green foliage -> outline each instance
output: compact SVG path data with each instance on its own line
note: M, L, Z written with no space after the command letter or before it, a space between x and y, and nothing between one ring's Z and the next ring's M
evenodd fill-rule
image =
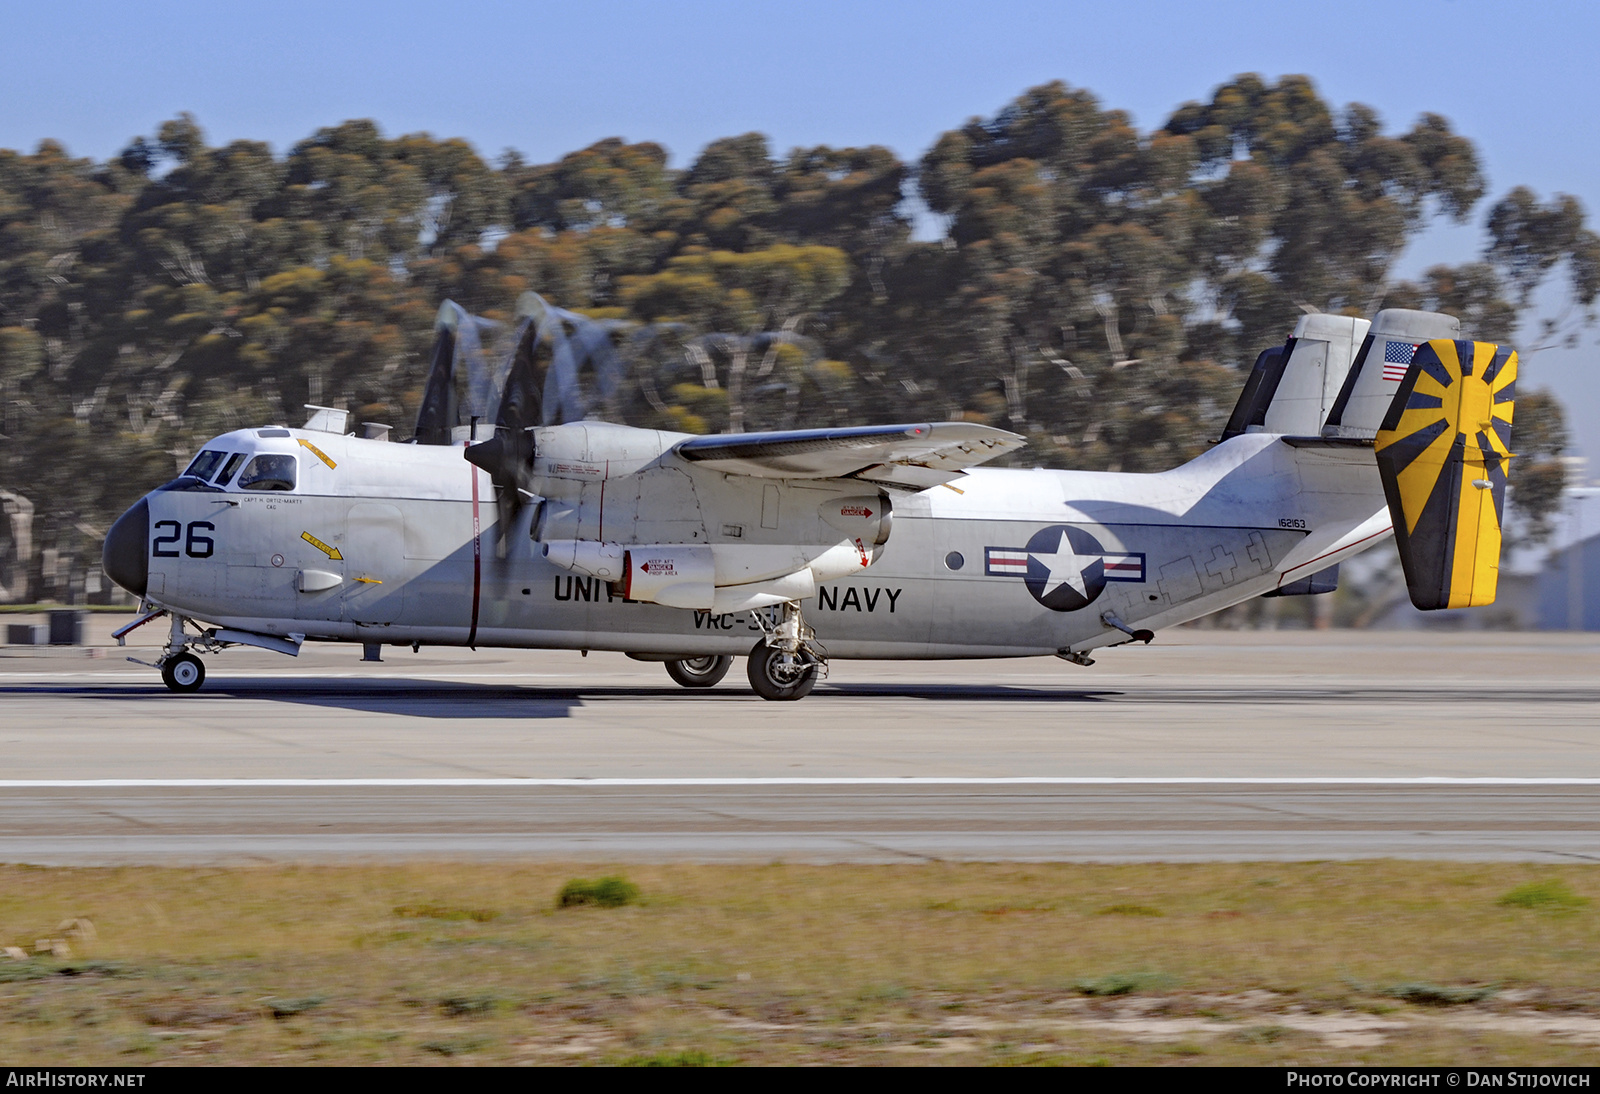
M1128 973L1116 973L1089 980L1080 980L1073 985L1073 990L1084 995L1098 997L1109 997L1162 989L1172 986L1173 979L1165 974L1146 972Z
M879 146L798 148L778 157L757 132L714 141L681 171L659 144L606 139L547 164L527 165L513 152L491 165L460 139L385 135L371 119L320 129L279 157L260 141L211 146L193 116L171 118L106 162L77 159L49 140L30 154L0 149L0 485L35 503L34 547L56 549L77 575L97 560L100 536L123 507L182 465L208 436L250 424L298 420L303 402L343 405L404 435L420 400L435 310L446 296L487 317L507 319L524 291L608 320L634 373L608 413L637 424L694 432L956 419L996 424L1028 436L1027 462L1134 471L1164 470L1206 449L1233 404L1243 368L1309 309L1365 315L1388 305L1458 313L1473 337L1509 340L1541 283L1559 276L1572 307L1541 325L1530 351L1574 338L1600 294L1600 243L1575 199L1514 188L1490 209L1485 254L1406 283L1391 280L1393 261L1435 215L1464 220L1485 193L1478 151L1436 114L1392 135L1368 106L1330 106L1305 77L1239 76L1146 134L1087 90L1056 82L1029 89L997 113L943 133L915 166ZM1517 407L1517 505L1538 519L1559 500L1560 408L1534 394ZM941 240L913 241L904 198L910 186L948 228ZM35 575L28 595L62 596Z
M1501 897L1497 902L1500 906L1530 909L1555 910L1575 910L1589 904L1588 899L1575 893L1565 881L1557 878L1538 882L1532 882L1513 889Z
M451 996L441 999L438 1004L440 1012L447 1017L480 1017L492 1014L501 1006L500 1000L492 995L480 994L471 996Z
M59 974L59 970L52 966L36 961L13 962L9 960L0 965L0 983L13 983L47 979Z
M639 887L618 876L609 876L595 880L576 878L569 881L562 887L556 902L558 908L565 908L592 905L605 908L614 908L637 902L640 896Z
M1452 986L1422 982L1400 984L1384 990L1380 994L1415 1004L1429 1006L1449 1006L1469 1004L1481 1001L1494 995L1497 989L1491 986Z
M264 1005L275 1019L281 1019L298 1016L320 1007L327 999L323 996L310 996L287 999L268 999Z
M44 340L33 330L22 326L0 328L0 380L20 382L26 381L39 371L45 360Z
M1566 480L1566 468L1559 458L1569 442L1562 405L1548 391L1534 390L1520 394L1516 402L1513 434L1516 457L1511 464L1510 483L1517 506L1529 519L1523 535L1533 543L1543 542L1553 529L1551 518L1559 511Z
M467 1038L435 1039L422 1042L418 1046L425 1051L447 1057L469 1054L484 1049L490 1043L487 1038L479 1037L465 1037Z

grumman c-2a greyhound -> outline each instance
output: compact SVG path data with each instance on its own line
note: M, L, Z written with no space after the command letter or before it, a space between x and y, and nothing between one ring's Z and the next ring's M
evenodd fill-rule
M104 542L104 571L143 601L141 615L116 636L167 615L171 634L156 665L170 689L194 692L205 679L199 654L244 644L295 655L306 639L360 642L374 661L383 645L451 645L619 651L662 663L682 686L711 687L745 654L751 686L766 700L800 699L835 658L942 659L1053 655L1084 666L1095 648L1151 638L1153 632L1258 596L1330 592L1342 560L1396 535L1412 601L1424 610L1492 603L1498 572L1517 358L1512 350L1459 339L1459 321L1445 315L1388 309L1370 321L1322 314L1303 316L1286 344L1260 354L1220 443L1187 464L1159 474L978 468L1025 441L998 428L955 422L700 437L589 420L574 398L573 345L610 345L596 324L532 298L507 361L492 430L460 421L456 367L479 322L447 302L413 444L347 434L344 412L318 409L306 426L241 429L211 440L180 477L148 494L117 521Z

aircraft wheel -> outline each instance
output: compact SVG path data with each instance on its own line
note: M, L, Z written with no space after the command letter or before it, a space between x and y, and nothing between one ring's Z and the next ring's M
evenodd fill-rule
M665 661L666 671L675 682L686 688L709 688L721 681L727 674L733 662L733 656L719 655Z
M759 696L770 701L791 701L800 699L811 692L817 682L817 663L804 655L787 656L779 649L758 642L747 659L748 681Z
M205 678L205 667L198 657L185 652L164 661L161 668L162 679L166 686L173 691L181 693L190 693L200 690Z

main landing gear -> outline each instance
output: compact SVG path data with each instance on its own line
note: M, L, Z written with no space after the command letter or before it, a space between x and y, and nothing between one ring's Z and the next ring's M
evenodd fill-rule
M758 642L747 659L748 678L752 688L764 699L772 701L793 701L804 697L814 689L822 663L806 651L791 653Z
M752 615L765 633L752 650L747 660L748 680L757 694L768 701L794 701L808 695L821 677L826 675L826 654L815 642L815 632L803 622L799 602L789 601L782 604L780 617L775 621L762 611L753 611Z
M747 657L748 679L753 690L764 699L771 701L794 701L808 695L827 671L827 655L815 639L815 632L803 622L799 603L791 600L773 608L752 610L751 617L764 634ZM727 655L707 655L699 657L667 660L664 665L672 679L683 687L697 689L710 688L722 680L730 670L734 658Z
M694 689L710 688L722 680L727 674L733 662L733 657L724 655L710 655L702 657L666 661L665 666L670 677L682 687Z

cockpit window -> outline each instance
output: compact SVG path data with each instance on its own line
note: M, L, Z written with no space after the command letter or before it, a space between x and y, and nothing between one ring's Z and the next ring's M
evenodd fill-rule
M218 450L203 450L191 463L183 474L208 482L227 455L226 451Z
M215 484L219 486L226 486L246 458L246 453L236 453L230 456L222 471L215 480Z
M293 455L262 454L252 459L241 475L237 485L239 489L249 491L292 491L296 484L296 462Z

